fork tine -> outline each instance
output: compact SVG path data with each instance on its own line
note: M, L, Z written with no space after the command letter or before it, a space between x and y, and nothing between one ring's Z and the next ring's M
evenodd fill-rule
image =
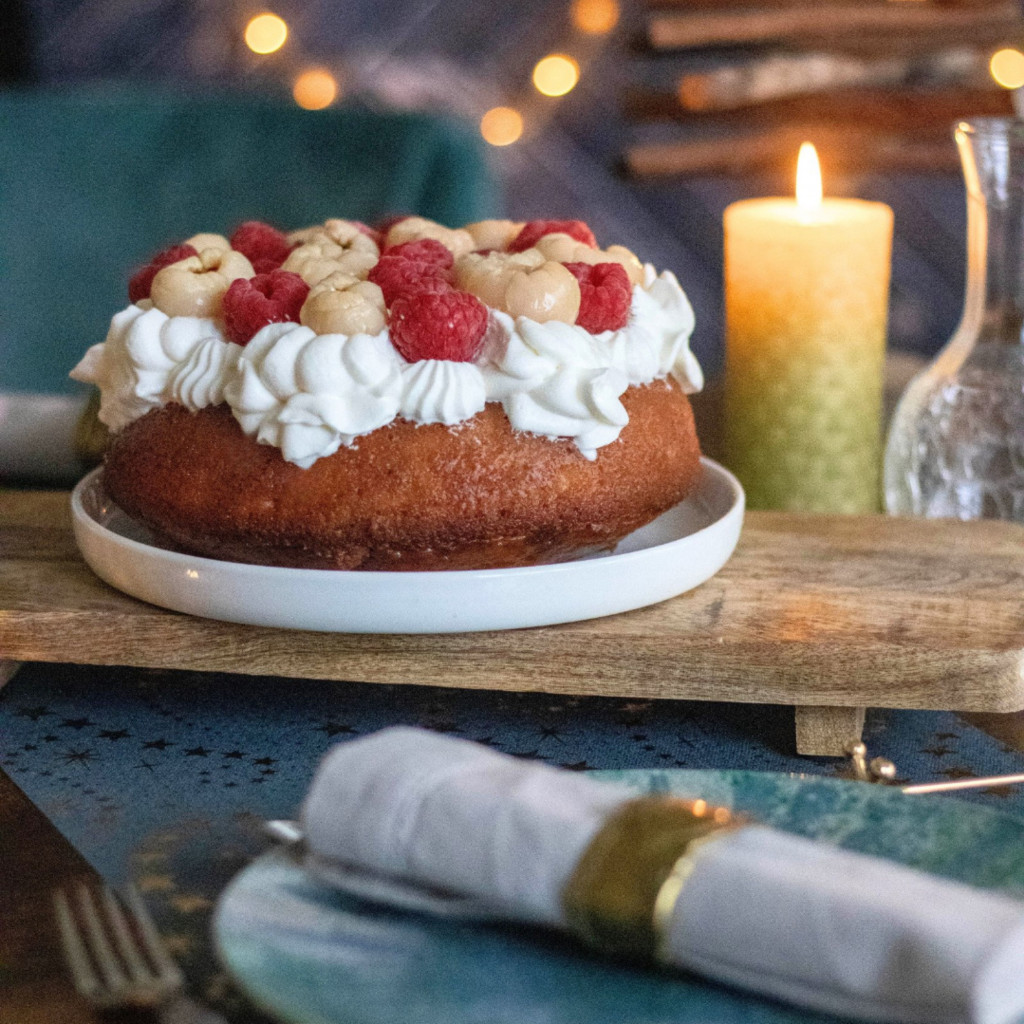
M165 949L150 915L135 885L128 884L125 891L128 904L136 919L143 942L144 949L150 960L156 968L161 981L168 985L183 986L183 978L177 965Z
M156 979L140 952L136 939L133 937L124 913L118 903L114 894L108 886L102 886L101 899L106 912L106 918L114 937L117 948L127 968L130 980L136 984L151 984Z
M93 968L75 922L72 910L66 894L62 891L56 891L53 896L54 909L66 961L71 972L75 988L79 993L88 997L94 997L101 991L102 985Z
M114 990L124 988L128 983L105 933L94 901L88 886L82 883L78 891L80 912L86 928L86 940L100 973L109 989Z

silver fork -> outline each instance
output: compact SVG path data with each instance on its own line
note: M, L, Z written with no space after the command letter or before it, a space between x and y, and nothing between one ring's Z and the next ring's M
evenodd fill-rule
M163 946L152 920L137 891L132 886L126 889L126 902L122 905L108 887L92 889L82 882L73 894L59 889L53 896L55 913L66 959L77 991L102 1011L133 1010L154 1015L178 996L184 987L182 974Z

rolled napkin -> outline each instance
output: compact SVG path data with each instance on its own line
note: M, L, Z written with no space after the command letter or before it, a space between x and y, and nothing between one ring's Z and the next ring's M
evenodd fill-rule
M415 728L393 728L338 746L324 759L302 809L303 825L311 861L410 886L447 891L498 917L562 928L609 952L646 957L809 1008L875 1021L1011 1024L1024 1016L1024 905L1006 897L935 878L895 864L731 819L730 813L668 797L638 797L630 790Z

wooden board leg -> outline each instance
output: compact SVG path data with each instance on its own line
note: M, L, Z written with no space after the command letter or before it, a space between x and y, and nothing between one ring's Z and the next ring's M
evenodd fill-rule
M23 662L11 660L0 659L0 688L10 681L21 666Z
M844 756L847 743L861 739L865 716L865 707L795 706L796 746L797 754L813 756Z

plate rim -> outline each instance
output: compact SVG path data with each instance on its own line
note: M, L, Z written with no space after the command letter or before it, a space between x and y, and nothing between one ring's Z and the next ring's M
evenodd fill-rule
M102 488L101 468L82 478L71 495L72 524L79 550L92 571L115 589L156 606L202 618L265 627L342 634L420 635L482 632L550 626L604 617L653 605L694 589L713 577L731 557L739 540L745 513L745 496L738 479L711 459L702 458L702 476L696 488L675 509L690 503L699 525L690 530L691 519L674 523L671 533L655 536L649 546L601 557L515 568L413 572L384 572L276 567L218 560L167 550L123 534L101 521L102 511L92 514L87 497L112 504Z

